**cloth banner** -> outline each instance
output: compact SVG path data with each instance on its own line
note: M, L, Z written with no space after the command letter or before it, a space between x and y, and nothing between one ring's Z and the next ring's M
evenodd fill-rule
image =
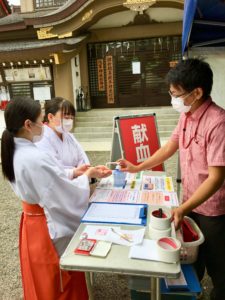
M114 93L114 82L113 65L113 57L110 55L106 56L106 70L107 88L107 101L109 104L113 104L115 100Z
M98 82L98 90L101 91L105 91L105 85L104 70L104 60L102 59L97 59L97 66Z

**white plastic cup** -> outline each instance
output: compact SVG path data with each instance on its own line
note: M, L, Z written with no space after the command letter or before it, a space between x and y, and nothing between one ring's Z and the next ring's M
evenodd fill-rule
M164 207L163 206L162 213L162 217L159 217L159 209L154 210L151 212L150 219L150 224L152 228L162 230L169 229L171 226L171 214L170 210Z
M149 228L149 238L153 240L157 240L163 237L170 237L171 235L171 231L172 231L171 227L167 229L161 230L153 228L152 227L150 223Z
M174 238L170 237L161 237L157 242L157 249L160 259L165 262L172 263L178 262L180 259L180 255L181 245L180 241Z

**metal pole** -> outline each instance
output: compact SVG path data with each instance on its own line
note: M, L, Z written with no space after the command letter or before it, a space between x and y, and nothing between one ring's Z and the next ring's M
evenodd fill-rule
M156 300L161 300L160 285L160 278L156 278Z
M156 295L156 279L153 277L151 277L151 287L150 300L157 300Z

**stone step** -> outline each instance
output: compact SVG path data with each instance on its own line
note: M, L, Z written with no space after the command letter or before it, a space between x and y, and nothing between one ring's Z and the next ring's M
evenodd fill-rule
M98 151L109 151L109 153L112 149L112 138L96 138L92 140L94 141L90 141L90 139L86 139L83 137L84 138L79 141L85 152L86 151L91 151L89 152ZM160 145L163 146L168 141L168 137L160 137Z
M76 119L75 125L76 129L78 127L92 127L96 126L96 121L90 121L86 119L86 121L84 120L78 120ZM165 119L166 118L158 119L157 117L157 122L158 126L163 125L176 125L178 121L178 119L177 118ZM112 127L113 125L113 120L108 120L104 121L100 120L98 121L97 122L98 126L103 127Z
M94 143L102 142L106 143L110 143L111 145L112 141L112 137L104 137L104 139L101 135L101 137L95 137L93 140ZM89 142L89 144L91 144L90 139L90 138L85 137L87 136L82 136L79 140L79 141L82 145L83 142ZM77 136L78 135L75 135L76 139L78 139Z
M97 123L91 127L84 126L76 127L74 131L76 133L74 134L81 133L96 133L101 132L108 133L112 133L112 126L99 126L99 123ZM161 132L168 131L172 132L175 127L175 125L162 125L158 124L158 129L159 133Z
M113 115L111 118L107 116L103 115L101 116L79 116L77 117L76 115L76 122L89 122L104 121L108 121L112 120L113 123ZM161 121L159 120L170 119L177 119L178 121L178 117L176 115L172 114L161 114L156 116L157 122ZM114 116L116 116L115 114Z
M112 131L108 132L107 131L105 132L83 132L75 133L75 136L78 141L89 141L89 142L93 141L95 142L97 137L97 139L113 138L112 137ZM171 131L163 131L159 132L159 137L169 137L171 135Z
M75 133L75 136L78 141L82 141L83 140L88 141L89 139L90 143L92 141L96 141L96 137L98 139L103 139L107 138L109 139L111 138L112 140L112 131L108 132L95 132L91 133L89 132Z
M146 114L150 114L154 113L159 114L163 113L168 113L179 114L175 111L174 111L172 107L156 107L152 108L148 107L150 108L142 108L144 109L136 108L131 108L117 109L111 108L113 109L94 109L84 112L78 112L77 111L76 116L89 116L87 115L102 116L104 112L105 115L127 115Z
M78 112L76 115L76 119L74 133L77 139L83 146L85 150L90 151L100 151L106 149L110 150L112 142L113 118L116 116L132 116L147 115L155 113L159 135L161 143L169 138L178 121L179 114L172 109L169 105L168 107L131 108L93 109L89 111L83 112Z
M112 126L108 127L104 127L95 126L91 127L76 127L74 131L76 133L74 134L83 133L89 133L87 132L94 133L102 133L100 132L108 133L112 133ZM95 124L98 125L100 124Z

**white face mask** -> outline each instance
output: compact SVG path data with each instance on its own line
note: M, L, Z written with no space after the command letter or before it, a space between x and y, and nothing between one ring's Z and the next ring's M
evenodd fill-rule
M69 132L73 127L73 120L71 119L62 119L62 123L60 125L56 126L55 127L56 131L60 133Z
M172 97L171 100L172 107L178 112L180 113L184 112L182 113L186 113L190 111L191 107L190 105L188 106L184 105L184 103L182 99L180 98L178 98Z
M196 100L197 102L197 99L192 102L191 104L186 106L184 103L184 101L192 92L190 93L183 98L179 97L173 97L172 95L171 100L172 107L178 112L181 113L185 113L189 112L192 106L195 102Z
M40 125L36 123L35 124L35 125L41 128L41 132L40 135L34 135L32 139L32 142L35 143L39 142L42 138L44 134L44 126Z

